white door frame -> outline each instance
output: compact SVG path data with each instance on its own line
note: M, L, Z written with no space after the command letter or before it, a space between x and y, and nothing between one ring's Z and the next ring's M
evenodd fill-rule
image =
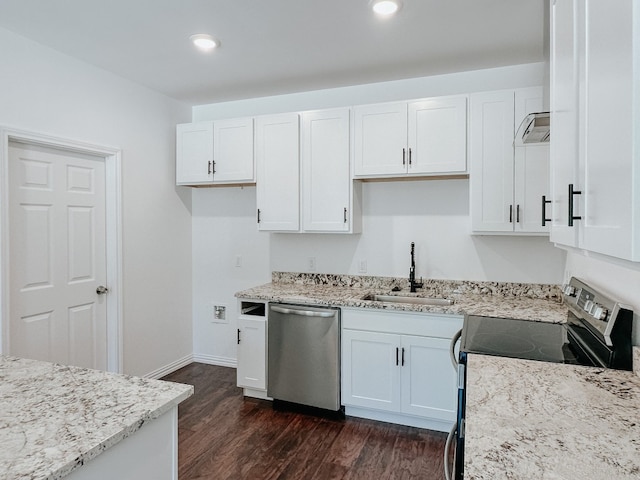
M0 127L0 283L0 354L9 352L10 330L9 303L10 299L9 276L9 211L8 146L11 141L20 143L50 147L102 157L105 159L106 187L106 273L106 283L110 293L106 296L107 318L107 371L121 373L123 364L122 289L122 221L121 198L121 150L72 140L43 135L30 132Z

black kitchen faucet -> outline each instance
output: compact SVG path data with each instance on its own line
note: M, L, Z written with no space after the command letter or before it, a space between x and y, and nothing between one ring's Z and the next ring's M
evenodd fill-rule
M422 288L423 286L422 277L420 282L416 282L415 277L415 243L411 241L411 261L409 277L410 287L410 292L415 293L417 288Z

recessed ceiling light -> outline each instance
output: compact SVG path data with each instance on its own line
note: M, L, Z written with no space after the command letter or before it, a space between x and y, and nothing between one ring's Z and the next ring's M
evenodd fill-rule
M400 8L402 4L401 0L372 0L371 5L372 8L375 13L384 16L389 16L397 12Z
M195 34L190 36L190 38L194 45L201 50L205 51L209 51L214 49L220 45L219 41L210 35L206 34Z

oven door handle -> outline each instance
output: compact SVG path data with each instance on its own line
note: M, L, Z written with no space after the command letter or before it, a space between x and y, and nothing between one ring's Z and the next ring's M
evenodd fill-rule
M461 337L462 333L462 329L460 329L452 338L449 351L452 364L457 371L458 363L459 363L456 357L455 352L455 348L456 344Z
M447 437L444 449L444 458L443 456L444 464L444 474L445 480L452 480L455 473L455 458L451 469L449 460L451 447L457 434L457 422L453 424L453 425Z

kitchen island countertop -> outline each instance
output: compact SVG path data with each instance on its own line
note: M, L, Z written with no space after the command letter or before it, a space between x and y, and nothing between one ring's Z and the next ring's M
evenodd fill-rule
M545 479L562 480L587 479L591 480L640 479L640 378L634 372L470 354L468 360L467 383L467 403L465 447L465 479L472 480L508 478L514 480Z
M132 435L146 423L157 418L193 394L193 386L115 374L106 372L0 355L0 457L0 479L59 479L122 440Z
M313 305L378 309L439 314L491 316L557 323L565 323L567 316L567 309L560 301L559 289L553 285L435 280L425 280L424 285L417 293L410 293L407 288L405 279L386 277L365 277L342 275L305 274L274 272L272 282L235 293L238 298ZM451 305L427 305L404 303L392 303L368 300L362 298L372 293L423 297L448 298L455 302ZM402 290L393 291L394 287Z

